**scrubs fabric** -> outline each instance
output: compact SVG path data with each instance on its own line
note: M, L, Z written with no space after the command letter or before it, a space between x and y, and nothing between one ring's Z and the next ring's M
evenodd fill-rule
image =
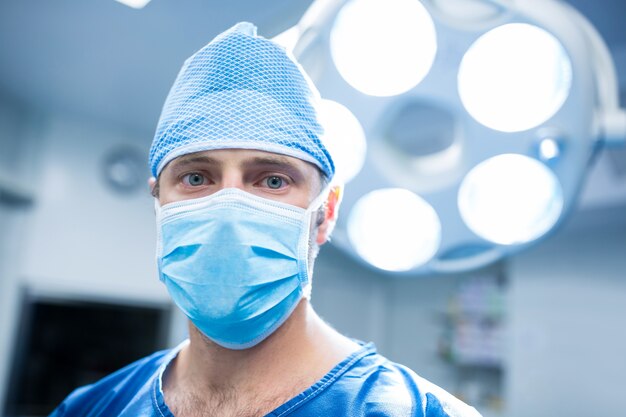
M377 353L373 343L368 343L342 361L321 379L303 392L269 413L268 417L288 416L294 417L343 416L376 416L403 417L414 416L443 417L481 417L475 409L466 405L440 388L420 377L406 367L393 363ZM137 417L174 417L164 401L161 383L164 370L184 344L176 348L155 353L128 366L91 385L76 389L49 417L73 416L98 417L110 416Z

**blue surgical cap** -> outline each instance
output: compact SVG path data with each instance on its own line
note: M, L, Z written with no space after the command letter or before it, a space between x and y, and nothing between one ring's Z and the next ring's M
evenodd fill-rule
M163 108L150 152L151 173L156 177L168 162L181 155L208 150L234 148L261 150L295 157L316 164L330 180L334 174L334 165L330 155L321 140L323 129L318 120L319 94L298 63L280 45L256 35L256 26L244 22L236 25L216 38L185 61L170 91Z

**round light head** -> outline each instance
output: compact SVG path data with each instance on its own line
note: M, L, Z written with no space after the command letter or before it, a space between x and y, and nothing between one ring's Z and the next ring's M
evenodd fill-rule
M441 224L435 211L425 200L408 190L397 188L374 190L360 198L351 211L349 217L347 227L349 240L356 251L365 261L381 269L389 271L407 271L422 265L429 261L435 254L439 248L441 237Z
M514 132L526 130L537 126L552 117L561 107L569 93L572 76L571 62L562 45L554 36L542 29L529 24L515 23L498 27L481 36L468 50L462 60L458 75L458 86L461 99L466 109L474 119L487 127L504 132Z
M559 143L556 139L547 137L541 140L539 144L538 152L541 159L545 161L549 161L559 157L561 152Z
M358 174L364 164L367 146L364 132L360 123L351 111L344 106L334 101L323 99L321 103L320 115L324 131L322 136L322 140L332 157L335 165L335 180L340 183L346 184Z
M376 96L389 96L404 93L418 84L430 70L437 50L435 27L430 15L418 0L351 0L346 3L336 17L330 36L330 47L333 60L341 76L352 86L363 93Z
M543 235L553 227L561 215L564 201L561 186L554 173L543 164L536 160L523 155L511 154L503 154L491 158L479 164L468 173L461 184L458 196L458 204L461 216L471 230L483 238L499 244L519 244L529 242Z

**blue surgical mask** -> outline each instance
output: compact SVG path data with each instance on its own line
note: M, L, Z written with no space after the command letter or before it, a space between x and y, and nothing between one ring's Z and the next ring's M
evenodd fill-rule
M206 197L167 204L162 207L157 206L157 226L158 232L157 257L160 279L166 286L173 300L201 332L217 344L230 349L244 349L256 345L273 333L290 315L303 297L309 297L311 284L309 266L309 234L312 216L324 200L325 191L306 209L256 196L235 188L227 188Z

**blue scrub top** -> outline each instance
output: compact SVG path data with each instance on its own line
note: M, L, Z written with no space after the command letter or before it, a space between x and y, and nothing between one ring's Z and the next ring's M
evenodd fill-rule
M268 417L288 416L294 417L345 416L407 417L412 416L443 417L481 417L478 412L435 385L420 377L406 367L393 363L377 353L374 344L366 344L337 365L320 380L303 392L269 413ZM161 387L163 374L167 366L183 347L184 343L173 349L159 352L134 363L93 384L76 389L49 417L74 416L97 417L112 416L135 417L174 417L166 404Z

